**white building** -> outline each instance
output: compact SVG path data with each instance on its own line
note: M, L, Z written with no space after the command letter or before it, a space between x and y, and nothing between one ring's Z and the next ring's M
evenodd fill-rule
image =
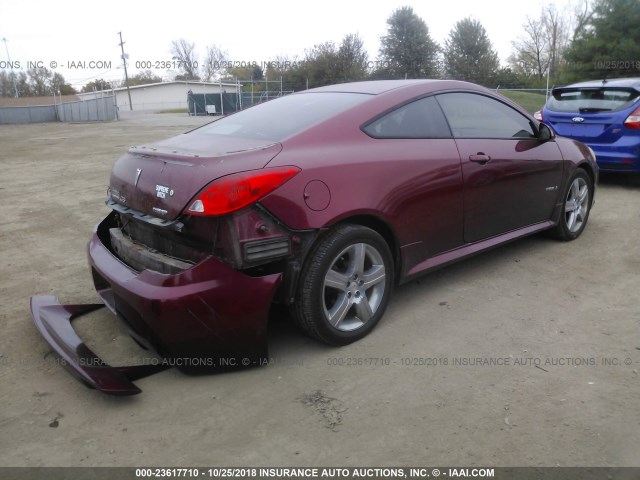
M189 91L195 94L203 94L235 93L240 90L240 86L232 83L215 83L192 81L171 81L130 87L131 102L134 111L154 111L180 108L184 110L188 108L187 96ZM129 111L129 98L126 86L112 90L116 96L117 107L121 111ZM94 99L111 93L112 91L97 91L99 92L80 93L76 95L82 100Z

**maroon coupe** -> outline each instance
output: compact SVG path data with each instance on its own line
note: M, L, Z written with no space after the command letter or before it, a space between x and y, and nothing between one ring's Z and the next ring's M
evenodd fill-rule
M184 371L207 372L261 364L267 356L266 333L268 312L274 301L289 306L294 319L307 334L332 345L344 345L366 336L381 319L395 286L441 266L507 242L548 229L562 240L574 240L585 230L599 175L593 152L582 143L555 136L552 130L503 97L471 83L440 80L404 80L342 84L300 92L241 111L169 140L132 148L113 166L107 204L113 210L97 227L89 245L89 259L96 290L107 307L127 324L135 340L163 356L162 366L176 366ZM90 351L73 331L69 320L99 305L60 305L55 297L32 297L32 315L38 329L71 370L88 385L115 395L140 392L131 381L149 373L155 365L111 368Z

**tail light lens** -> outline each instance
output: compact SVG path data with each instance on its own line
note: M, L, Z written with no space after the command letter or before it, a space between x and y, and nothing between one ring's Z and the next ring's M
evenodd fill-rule
M625 121L624 123L627 128L634 129L640 129L640 107L637 107Z
M542 110L539 110L535 112L533 116L537 121L542 122L543 120Z
M286 182L301 171L298 167L289 166L249 171L230 175L217 179L205 187L196 197L185 211L187 215L208 216L216 216L225 215L243 208L256 202Z

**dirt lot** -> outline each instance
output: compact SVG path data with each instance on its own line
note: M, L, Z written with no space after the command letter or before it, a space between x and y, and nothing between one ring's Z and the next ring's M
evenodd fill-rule
M637 296L640 283L640 181L608 176L603 179L587 230L577 242L563 244L538 235L464 262L397 289L383 321L367 339L343 348L329 348L301 335L283 312L274 311L270 323L270 366L214 376L190 377L171 369L137 382L144 392L136 397L114 398L86 388L61 368L31 322L27 304L32 294L54 294L67 303L97 302L86 263L86 243L93 227L108 211L103 202L112 162L129 146L185 131L207 119L168 114L138 115L109 124L49 124L0 127L0 304L0 466L75 466L306 465L337 466L438 465L461 466L640 466L640 309ZM104 309L76 322L82 338L111 364L123 363L142 354L111 316Z

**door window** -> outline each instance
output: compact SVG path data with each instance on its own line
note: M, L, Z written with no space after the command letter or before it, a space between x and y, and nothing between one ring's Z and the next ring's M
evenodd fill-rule
M536 137L534 128L528 118L509 106L497 100L483 95L471 93L449 93L438 95L437 100L445 114L454 137L459 138L496 138L500 139L511 138L532 138Z

